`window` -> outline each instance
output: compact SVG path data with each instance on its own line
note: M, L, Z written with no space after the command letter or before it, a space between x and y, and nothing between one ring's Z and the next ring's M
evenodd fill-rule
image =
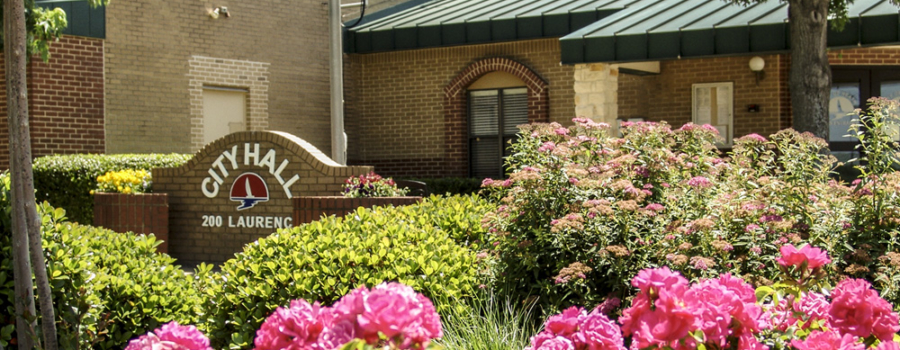
M854 149L858 142L856 138L847 136L849 128L856 117L854 110L858 108L866 108L866 102L870 97L880 96L900 101L900 68L894 67L877 67L856 66L852 67L832 67L833 74L829 105L829 147L834 155L841 161L845 162L861 155Z
M702 125L709 124L717 129L720 136L724 139L724 143L717 144L717 146L729 148L732 146L733 134L733 83L728 82L724 83L692 84L692 119L693 123Z
M490 177L499 178L504 176L503 163L503 158L509 155L508 142L514 139L518 131L517 125L528 123L528 110L527 87L483 90L472 90L468 91L469 125L469 162L470 176L479 178Z

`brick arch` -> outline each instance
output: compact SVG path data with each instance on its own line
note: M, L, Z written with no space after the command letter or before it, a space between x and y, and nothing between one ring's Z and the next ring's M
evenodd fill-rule
M444 89L444 107L446 146L446 176L468 176L468 124L466 88L485 74L497 71L505 72L513 75L524 81L528 90L529 123L549 121L549 104L548 83L535 72L524 65L511 59L498 57L485 59L473 63L459 73Z

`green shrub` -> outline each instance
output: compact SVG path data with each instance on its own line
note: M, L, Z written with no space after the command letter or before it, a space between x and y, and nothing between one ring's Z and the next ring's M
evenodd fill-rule
M408 180L424 182L427 186L429 193L440 195L464 195L477 194L480 190L481 184L483 179L476 178L445 177L447 178L432 178L406 179Z
M89 191L97 189L97 177L111 171L116 171L128 169L147 170L158 167L176 167L182 165L190 159L191 155L173 154L131 154L109 155L80 154L76 155L66 155L46 156L35 159L33 172L36 192L36 197L39 202L47 201L56 207L65 209L70 220L85 224L93 224L93 200Z
M54 302L61 349L121 349L133 338L172 320L182 323L196 323L199 319L201 300L192 277L183 272L168 255L156 253L155 247L160 243L152 236L114 233L113 231L66 222L63 209L55 209L45 203L38 208L42 218L43 244ZM14 313L9 215L8 176L0 174L0 208L3 208L0 223L0 318L0 344L6 345L14 336Z
M261 323L278 306L286 305L293 299L317 300L329 305L359 285L374 286L385 281L397 281L410 286L434 300L439 311L451 309L451 300L469 297L477 286L475 253L455 242L450 236L463 237L481 234L473 230L481 218L474 215L461 215L468 208L486 208L473 199L444 199L431 197L424 204L399 207L376 207L372 209L360 209L342 218L329 217L277 233L246 246L243 252L225 263L208 291L208 317L206 327L215 348L249 348ZM447 212L443 212L441 203L450 204Z

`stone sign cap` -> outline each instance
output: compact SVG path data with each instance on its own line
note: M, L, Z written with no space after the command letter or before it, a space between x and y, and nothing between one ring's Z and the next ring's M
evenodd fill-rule
M189 161L181 167L152 169L154 193L168 193L170 209L169 252L185 264L201 262L223 262L241 250L244 245L281 229L293 226L291 198L299 196L335 196L341 193L342 185L347 178L374 171L372 166L341 166L312 145L296 136L287 133L274 131L246 131L227 135L205 146Z

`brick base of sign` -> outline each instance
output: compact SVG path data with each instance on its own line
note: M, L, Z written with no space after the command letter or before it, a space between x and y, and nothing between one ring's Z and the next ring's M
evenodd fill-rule
M169 227L168 229L169 216L168 197L166 193L138 194L96 193L94 197L94 226L106 228L121 233L132 232L140 234L154 234L157 239L164 242L157 247L157 252L168 253Z
M318 219L323 215L334 215L338 217L342 217L360 207L370 208L376 206L385 206L390 205L397 206L415 204L422 201L422 197L382 197L360 198L348 198L340 196L316 196L314 197L296 197L292 198L293 208L293 222L297 225L311 222Z

